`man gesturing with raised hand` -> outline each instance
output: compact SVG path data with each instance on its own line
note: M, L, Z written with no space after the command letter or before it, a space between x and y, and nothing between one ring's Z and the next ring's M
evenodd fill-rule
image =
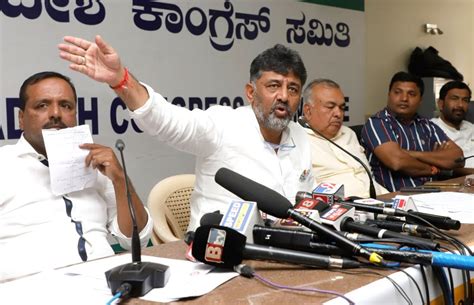
M214 182L214 174L222 167L226 167L279 192L293 202L297 191L311 191L314 183L311 167L310 147L303 129L292 121L301 99L301 92L307 76L305 67L298 53L282 45L277 44L257 55L250 64L250 80L245 84L244 92L250 106L235 109L223 106L214 106L205 111L198 109L192 111L170 104L150 87L137 81L122 64L116 51L97 35L94 42L79 38L67 36L64 43L59 45L60 57L70 62L70 68L84 74L97 81L107 83L127 105L131 116L140 127L149 134L179 150L194 154L196 158L196 181L191 201L191 217L189 229L195 229L201 216L206 213L219 210L224 213L231 201L238 198Z

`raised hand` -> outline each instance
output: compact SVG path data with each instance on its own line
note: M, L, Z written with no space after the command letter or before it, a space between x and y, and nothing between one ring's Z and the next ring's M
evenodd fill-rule
M69 36L64 37L64 43L59 44L58 47L60 51L59 56L63 59L70 62L70 69L84 74L97 81L106 83L112 86L117 85L123 77L124 73L124 70L121 64L120 58L116 51L101 38L98 34L95 38L95 42L91 42L81 38Z

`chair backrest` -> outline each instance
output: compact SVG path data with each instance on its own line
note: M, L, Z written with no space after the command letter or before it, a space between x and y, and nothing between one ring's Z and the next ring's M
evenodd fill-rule
M152 218L154 222L154 228L152 236L152 240L154 244L164 243L173 241L183 239L189 223L190 217L190 198L194 188L195 175L191 174L185 174L168 177L162 180L153 187L149 194L147 204Z
M355 133L359 142L360 143L361 143L362 135L362 130L364 126L365 125L352 125L354 126L349 126L349 128L351 128Z

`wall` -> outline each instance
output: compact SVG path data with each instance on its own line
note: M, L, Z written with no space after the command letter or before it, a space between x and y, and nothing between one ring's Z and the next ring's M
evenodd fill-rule
M472 84L474 80L474 23L473 19L474 13L474 0L365 0L367 49L366 56L366 92L367 100L365 104L365 110L367 115L373 114L385 106L388 87L391 76L399 70L406 70L409 57L413 49L418 46L424 48L432 46L438 50L440 56L451 62L456 69L463 75L466 82ZM431 35L425 33L422 26L427 23L436 23L443 31L444 35Z
M249 77L249 64L257 54L276 43L282 43L298 51L305 62L309 79L324 77L336 79L342 86L348 100L346 118L347 124L361 124L364 120L363 104L365 100L364 86L365 64L365 19L362 0L352 0L351 5L329 6L329 2L342 1L314 0L308 2L280 0L237 1L207 0L191 1L185 0L139 1L109 0L53 2L36 0L0 0L0 146L15 143L21 134L18 122L18 89L25 78L38 71L53 70L69 75L75 84L78 92L78 123L89 125L95 142L112 147L119 137L126 143L125 157L128 173L143 201L152 186L165 177L177 174L194 172L194 156L171 147L141 132L130 119L120 100L110 88L69 70L67 63L59 59L57 47L64 35L73 35L91 39L95 33L100 34L121 54L122 61L136 77L158 90L173 104L190 109L206 109L214 104L230 105L236 107L245 104L244 87ZM346 9L357 4L354 9Z

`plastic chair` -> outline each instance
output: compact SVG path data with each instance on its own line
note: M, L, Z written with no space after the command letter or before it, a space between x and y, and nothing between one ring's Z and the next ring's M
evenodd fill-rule
M190 198L194 188L195 175L191 174L184 174L169 177L162 180L153 187L149 194L147 204L152 218L154 222L154 227L152 237L153 244L165 243L178 240L183 239L189 223L190 217Z

